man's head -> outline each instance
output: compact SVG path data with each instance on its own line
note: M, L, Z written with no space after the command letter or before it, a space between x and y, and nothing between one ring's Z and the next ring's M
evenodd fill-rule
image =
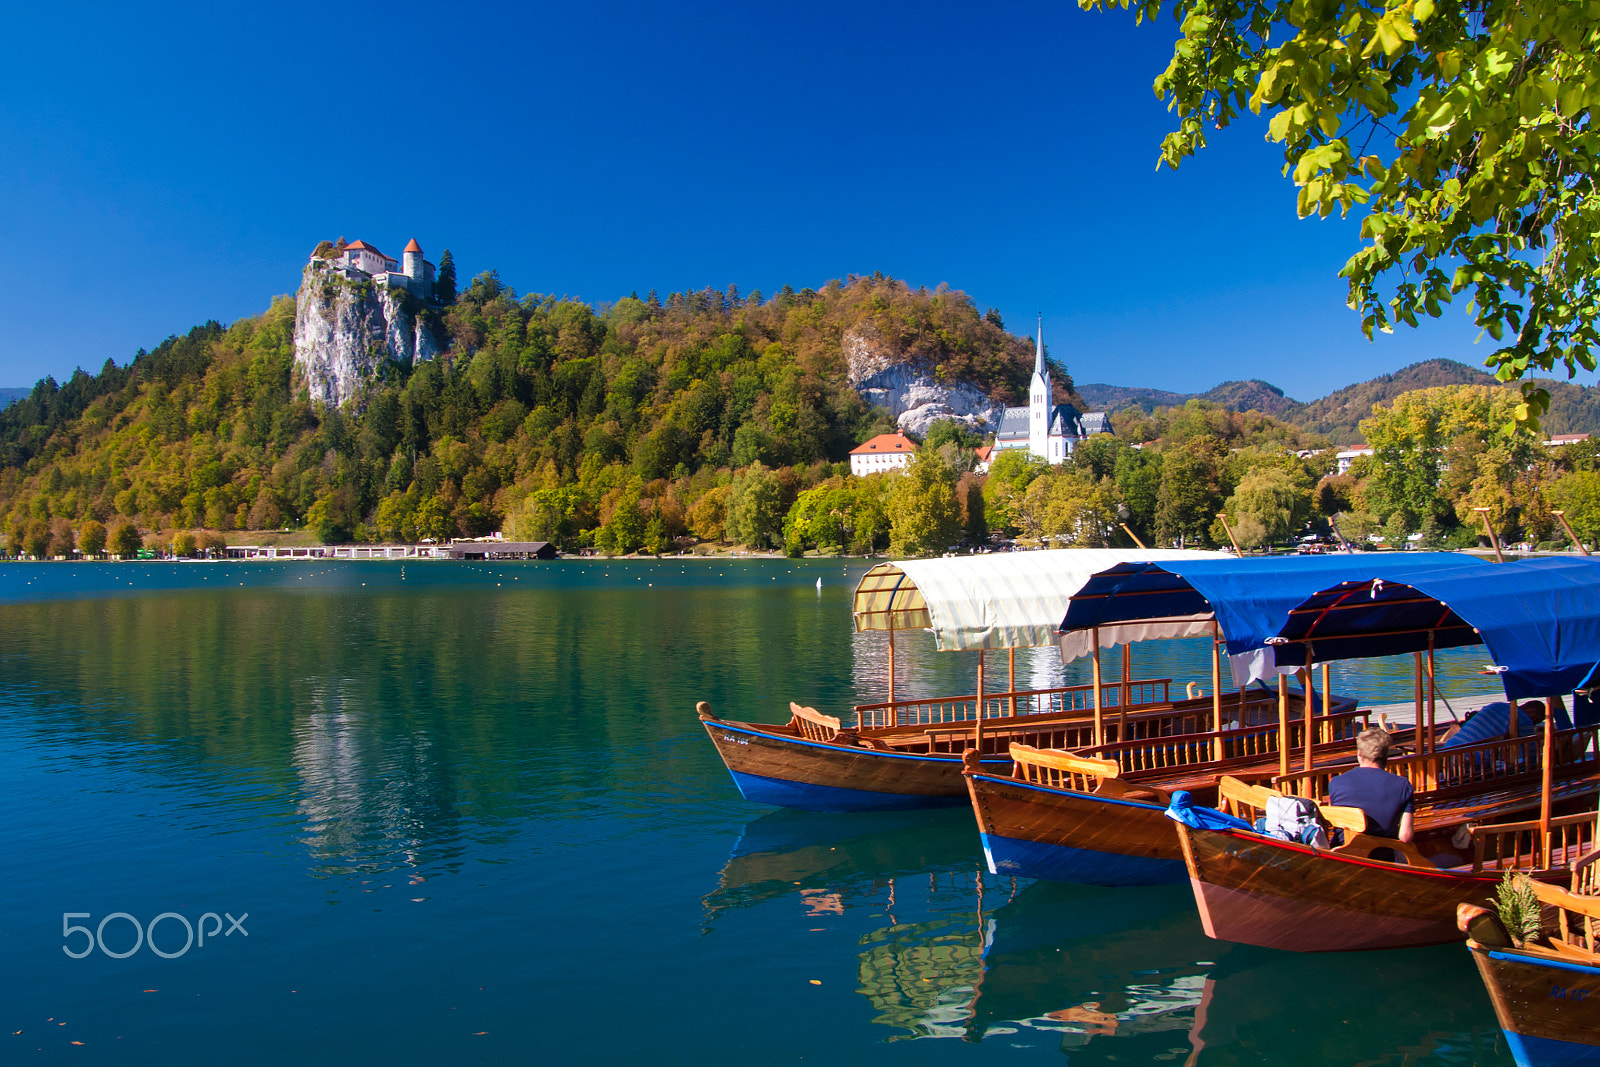
M1527 715L1531 721L1537 724L1542 722L1545 716L1546 709L1543 701L1533 700L1518 704L1519 710Z
M1372 727L1362 731L1356 738L1356 754L1361 761L1373 763L1380 767L1386 765L1392 741L1391 736L1387 731L1377 727Z

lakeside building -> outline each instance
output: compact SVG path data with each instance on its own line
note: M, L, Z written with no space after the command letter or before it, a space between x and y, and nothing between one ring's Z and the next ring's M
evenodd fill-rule
M1041 320L1037 339L1035 369L1030 385L1028 406L1005 407L993 446L993 453L1025 449L1055 465L1061 464L1083 440L1094 434L1112 432L1108 412L1082 414L1071 403L1057 404L1053 402L1052 384L1043 349Z
M381 287L404 290L425 301L432 299L435 276L435 265L425 260L421 245L413 237L403 250L403 262L395 260L361 239L349 243L332 258L323 261L352 281L370 281ZM321 257L313 252L312 261L317 262Z
M909 465L918 448L903 432L877 435L850 452L851 473L860 476L890 470L903 469Z

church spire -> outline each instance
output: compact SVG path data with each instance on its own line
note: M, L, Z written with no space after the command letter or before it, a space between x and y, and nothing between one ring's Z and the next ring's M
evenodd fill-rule
M1046 374L1045 359L1042 338L1042 312L1039 312L1036 354L1035 375L1042 377Z

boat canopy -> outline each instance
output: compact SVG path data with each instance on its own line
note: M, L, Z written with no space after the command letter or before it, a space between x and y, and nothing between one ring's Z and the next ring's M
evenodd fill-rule
M930 629L939 650L970 650L1042 646L1055 643L1057 626L1071 596L1095 573L1130 561L1221 560L1232 558L1223 553L1156 549L1059 549L883 563L871 569L859 582L854 595L853 610L856 630Z
M1235 684L1241 686L1276 674L1279 660L1268 640L1278 634L1291 610L1333 580L1381 578L1432 571L1481 573L1491 566L1473 556L1449 553L1378 554L1210 559L1124 563L1094 575L1072 598L1060 627L1062 656L1067 661L1091 652L1096 627L1102 648L1147 639L1209 635L1214 619L1225 639Z
M1486 645L1509 698L1520 700L1570 693L1593 685L1600 668L1600 559L1584 557L1542 557L1453 572L1439 569L1341 583L1312 595L1294 608L1274 639L1279 663L1374 657L1476 644Z

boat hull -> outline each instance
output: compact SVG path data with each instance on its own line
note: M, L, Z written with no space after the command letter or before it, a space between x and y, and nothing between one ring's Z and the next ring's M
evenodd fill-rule
M1483 906L1492 898L1499 876L1417 868L1340 855L1243 831L1209 831L1174 823L1205 932L1213 938L1285 950L1305 952L1398 948L1452 942L1461 937L1455 925L1456 906L1463 901Z
M1161 806L1130 799L1107 797L1039 786L1008 777L982 773L968 776L968 787L991 873L1091 885L1122 886L1180 884L1187 878L1181 849Z
M772 728L711 718L701 720L742 796L753 802L814 811L898 810L962 805L966 798L960 755L903 753L814 741L776 734ZM1008 758L984 760L985 768L1005 773L1012 764Z
M1558 1067L1600 1064L1600 969L1577 961L1554 960L1513 949L1492 948L1469 941L1471 951L1518 1067Z

